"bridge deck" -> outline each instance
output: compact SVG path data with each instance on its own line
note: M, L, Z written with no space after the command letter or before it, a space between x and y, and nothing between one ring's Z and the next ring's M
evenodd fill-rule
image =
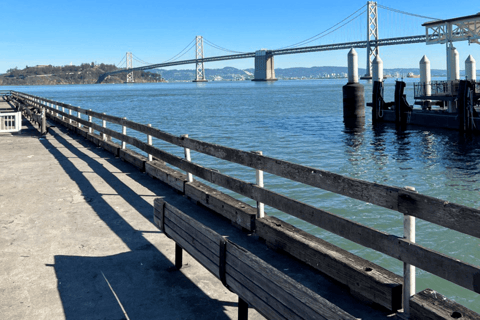
M218 228L250 250L306 286L357 317L372 319L387 319L387 312L372 308L355 299L343 288L309 268L300 267L299 262L275 253L221 219L208 218L210 213L192 203L167 186L151 178L87 141L57 128L51 128L47 137L40 137L36 129L24 120L22 134L0 134L0 182L0 223L1 227L0 244L0 313L3 319L125 319L124 312L132 319L237 319L237 296L231 293L212 275L192 258L185 253L182 271L173 271L174 259L174 242L159 232L152 222L153 202L154 197L163 197L169 202L203 219L211 227ZM264 319L254 309L249 310L250 319Z

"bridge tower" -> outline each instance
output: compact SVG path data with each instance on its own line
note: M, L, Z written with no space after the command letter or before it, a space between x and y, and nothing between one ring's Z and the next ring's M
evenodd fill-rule
M133 67L133 56L131 52L127 52L126 55L126 68L128 69L132 69ZM133 72L132 70L131 72L127 73L127 77L126 82L129 83L134 83L134 79Z
M196 79L192 81L195 82L207 82L206 78L205 77L205 72L203 58L204 58L203 41L203 37L201 36L196 36Z
M367 1L367 55L366 74L361 79L372 79L372 66L373 60L377 57L379 53L379 49L377 43L374 45L372 45L371 41L378 41L378 17L377 2L373 1Z

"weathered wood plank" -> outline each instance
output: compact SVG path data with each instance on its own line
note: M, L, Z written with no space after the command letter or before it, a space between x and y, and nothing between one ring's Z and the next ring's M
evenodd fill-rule
M230 289L241 297L245 301L251 306L255 308L258 312L268 319L275 320L288 320L287 318L266 303L260 299L253 293L239 282L229 275L227 273L226 280L228 285Z
M262 306L267 305L269 309L272 309L279 313L284 317L290 320L300 320L305 318L300 316L291 310L281 302L276 299L276 295L280 293L279 291L272 291L267 288L262 287L262 285L255 282L256 278L252 278L245 276L232 267L227 264L227 274L238 283L241 283L245 290L250 291L251 295L255 297L253 301L246 301L250 304L251 303L256 309L257 307L257 300L261 300L263 302L259 305ZM309 318L312 319L316 319L315 315L311 314ZM256 310L260 312L260 310ZM227 282L228 285L228 279Z
M383 306L392 311L402 309L402 290L403 278L377 265L359 257L316 237L274 217L267 216L256 221L256 234L277 248L293 256L350 288L354 292L373 302Z
M200 263L215 276L219 279L219 271L218 264L216 264L210 260L194 247L192 246L184 239L167 225L165 225L165 229L164 233L168 234L169 237L176 242L195 259Z
M167 166L162 162L157 161L153 160L155 161L145 163L145 170L148 175L157 179L169 185L180 192L184 194L184 189L187 178L185 174L179 172L172 169Z
M144 156L132 150L128 149L120 149L119 152L119 157L126 162L127 162L138 168L140 171L144 172L145 170L145 164L148 159Z
M111 153L116 157L120 156L119 155L119 151L121 147L121 146L113 142L109 141L102 141L100 144L101 147L105 150Z
M223 193L195 180L194 182L185 184L185 195L195 201L232 221L238 225L250 231L254 231L256 213L256 209Z
M180 217L173 214L167 209L166 210L168 215L165 219L165 223L169 225L181 236L190 243L193 247L203 247L210 252L206 252L202 249L198 249L206 256L213 261L218 261L219 255L219 242L215 242L210 239L198 229L182 220ZM173 225L177 226L174 228Z
M231 242L227 243L227 273L231 270L229 266L233 268L272 295L272 296L298 315L304 318L317 319L321 319L320 315L325 319L333 320L336 319L357 319L343 310L297 282L251 253Z
M206 239L203 237L199 239L185 231L186 228L185 223L178 224L174 222L167 216L165 216L165 229L167 230L171 229L177 234L187 243L205 257L218 267L219 263L218 255L219 245L214 243L210 241L203 241ZM166 209L165 213L168 214L168 209ZM216 254L212 252L216 250ZM182 222L182 220L176 220Z
M178 209L167 202L165 202L165 209L169 211L168 217L174 220L176 215L177 217L193 228L197 230L207 238L214 243L218 244L222 240L222 236L216 232L200 223L194 219L190 217Z
M479 314L461 305L430 289L426 289L410 297L410 320L446 320L452 319L479 320L480 316Z
M416 217L475 237L480 238L480 210L453 203L417 193L404 190L400 190L398 196L398 208L399 212Z
M93 143L98 146L101 146L101 142L103 141L102 137L96 134L88 134L87 137L87 139ZM68 126L68 122L67 123L66 121L65 126Z

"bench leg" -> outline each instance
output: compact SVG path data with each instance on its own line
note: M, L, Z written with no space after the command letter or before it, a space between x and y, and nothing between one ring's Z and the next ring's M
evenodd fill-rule
M240 297L238 299L238 320L248 320L248 303L245 301Z
M183 262L183 250L176 242L175 245L175 266L177 269L181 269Z

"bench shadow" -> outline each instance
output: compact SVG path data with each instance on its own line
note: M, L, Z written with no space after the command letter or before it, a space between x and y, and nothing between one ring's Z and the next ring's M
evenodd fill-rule
M225 313L225 306L236 306L237 303L212 299L182 273L172 271L173 264L137 230L127 223L118 212L105 201L82 172L56 147L48 140L54 139L88 165L92 171L103 179L136 210L153 223L153 207L95 159L85 154L61 135L53 133L49 138L40 140L62 167L67 175L75 182L91 207L102 220L128 247L130 251L114 255L98 257L55 255L55 265L46 265L54 268L57 278L57 286L63 306L66 319L213 319L230 319ZM148 186L155 194L170 198L177 196L174 192L140 172L131 172L132 177L139 183L147 182ZM87 147L100 158L111 157L110 161L119 162L119 168L123 167L121 159L116 159L105 151L89 146Z

